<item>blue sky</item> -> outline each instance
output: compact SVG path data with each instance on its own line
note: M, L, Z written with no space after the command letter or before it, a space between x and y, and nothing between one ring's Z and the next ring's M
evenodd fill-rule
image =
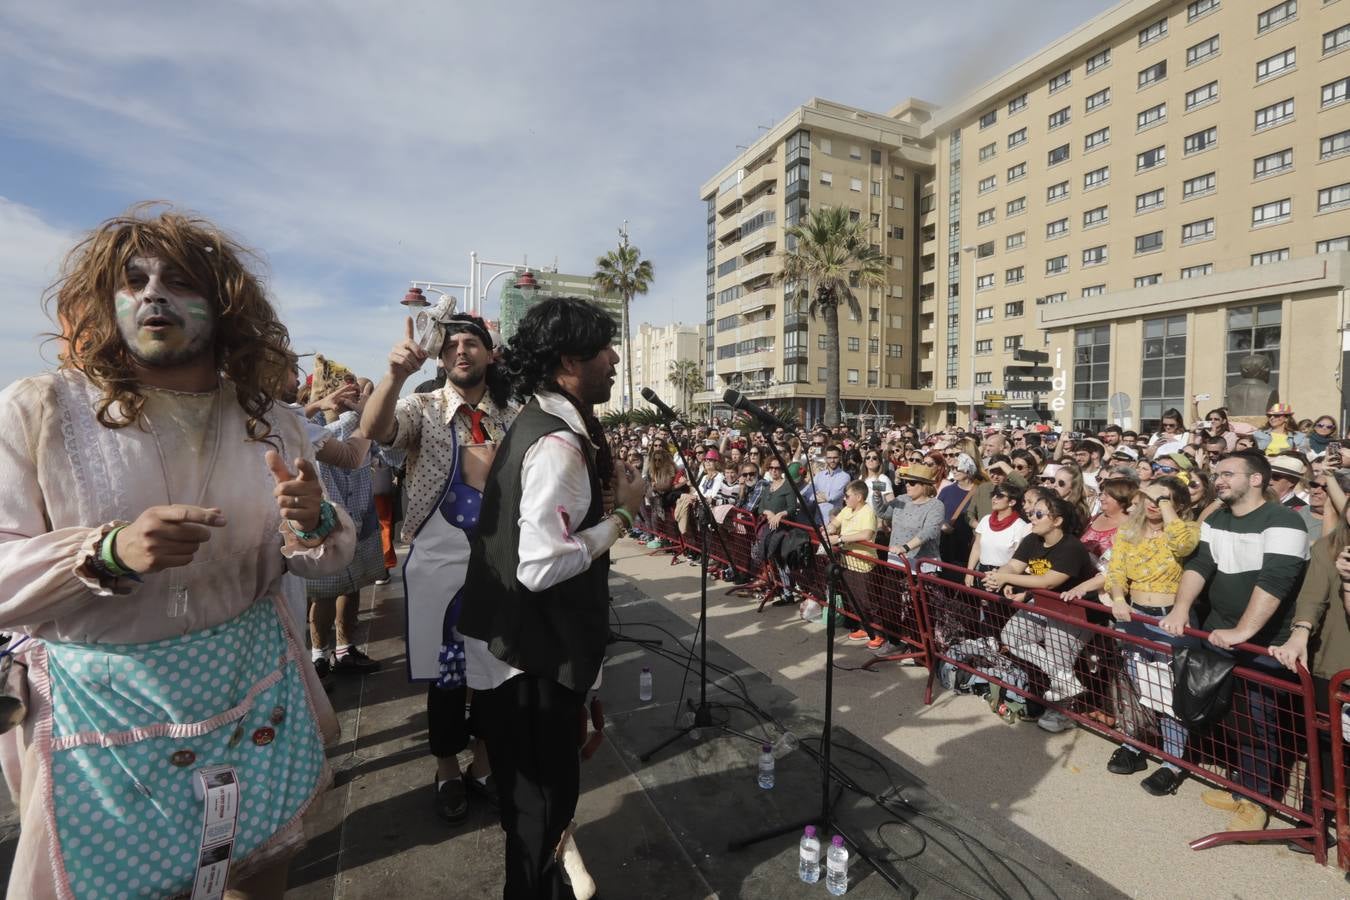
M635 304L634 322L702 319L705 257L704 212L697 189L760 133L813 95L881 112L907 97L949 102L1112 5L1108 0L965 0L955 3L857 1L824 14L810 2L530 2L383 4L352 2L110 3L53 1L10 6L0 20L0 303L0 386L46 367L36 335L47 328L38 299L78 234L139 200L162 199L206 215L262 254L271 291L301 352L319 351L377 378L389 347L402 331L400 298L410 278L466 282L470 249L487 259L558 263L562 271L588 273L623 221L657 272L652 293Z

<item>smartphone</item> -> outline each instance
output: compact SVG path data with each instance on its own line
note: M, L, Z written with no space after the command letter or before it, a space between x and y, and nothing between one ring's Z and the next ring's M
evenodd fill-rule
M1211 400L1211 394L1207 393L1202 393L1195 395L1194 400L1198 402Z
M1342 442L1337 441L1333 441L1328 443L1323 459L1333 460L1336 467L1340 466L1341 462L1342 446Z
M1076 442L1081 440L1083 437L1083 433L1078 431L1070 432L1068 436L1069 440Z

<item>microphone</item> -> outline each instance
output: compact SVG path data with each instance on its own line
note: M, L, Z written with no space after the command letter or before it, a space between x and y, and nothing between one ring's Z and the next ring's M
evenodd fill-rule
M790 427L771 413L765 410L739 392L733 389L728 389L723 396L723 402L728 405L747 414L772 429L782 429L786 432L793 431Z
M687 424L682 421L676 412L663 401L659 397L650 387L643 387L640 392L643 399L655 406L660 413L670 420L682 424Z

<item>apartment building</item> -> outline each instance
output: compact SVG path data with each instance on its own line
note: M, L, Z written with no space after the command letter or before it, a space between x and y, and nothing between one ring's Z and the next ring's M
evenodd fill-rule
M671 364L681 360L689 360L702 366L704 358L704 326L680 323L656 326L644 322L636 328L632 336L633 370L635 405L649 405L640 399L643 388L651 388L664 402L677 409L689 409L689 397L670 380Z
M920 286L920 384L934 391L926 421L966 421L972 405L1003 386L1002 370L1018 347L1051 350L1056 370L1052 413L1063 424L1089 430L1117 418L1150 428L1169 405L1189 410L1189 397L1206 392L1218 406L1245 353L1258 349L1274 362L1273 386L1300 411L1335 413L1343 408L1339 380L1347 282L1350 230L1350 3L1345 0L1131 0L1118 5L951 106L935 111L923 134L934 142L932 178L920 189L920 259L934 266Z
M811 318L794 285L778 281L789 228L806 218L811 209L844 205L856 219L869 221L874 243L889 260L887 288L857 288L863 316L853 320L845 309L840 312L841 396L845 415L909 419L913 407L928 405L932 394L917 387L915 302L918 281L913 250L918 171L927 169L931 153L918 136L933 107L911 100L887 114L872 113L814 98L771 128L700 189L707 221L707 262L705 388L694 400L716 405L727 388L739 389L759 402L792 408L805 423L824 418L825 359L823 322Z

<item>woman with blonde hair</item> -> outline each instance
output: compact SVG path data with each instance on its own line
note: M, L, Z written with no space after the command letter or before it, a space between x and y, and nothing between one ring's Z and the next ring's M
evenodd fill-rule
M667 546L667 542L659 536L658 523L667 518L668 508L672 510L677 495L682 492L685 485L685 473L676 466L669 447L661 442L654 442L650 449L643 474L647 483L647 493L639 515L640 529L653 536L647 546L652 549L659 549Z
M1132 618L1135 612L1159 619L1171 612L1186 560L1194 552L1199 540L1199 524L1193 519L1190 494L1186 483L1174 476L1162 476L1145 485L1135 496L1127 516L1116 537L1107 576L1103 601L1109 605L1120 631L1175 647L1182 641L1157 626ZM1168 759L1160 768L1141 782L1141 786L1156 797L1174 793L1182 778L1181 769ZM1180 722L1159 710L1159 723L1165 754L1181 759L1185 752L1187 730ZM1141 648L1126 659L1132 679L1145 697L1162 694L1152 677L1141 681L1141 663L1159 663L1168 657ZM1144 754L1125 743L1111 757L1107 769L1114 774L1134 774L1148 768Z
M1082 471L1074 462L1063 462L1055 473L1054 487L1057 494L1072 504L1078 514L1078 522L1083 523L1091 522L1093 516L1093 504L1087 493Z

